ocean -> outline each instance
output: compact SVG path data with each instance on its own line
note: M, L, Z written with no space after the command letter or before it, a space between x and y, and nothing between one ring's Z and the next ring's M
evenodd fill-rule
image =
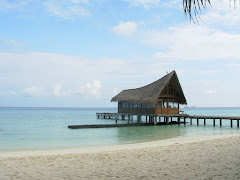
M200 125L196 126L196 121L193 121L192 127L189 123L178 125L155 126L133 127L105 128L99 129L69 129L67 125L100 124L115 124L115 120L109 119L96 119L96 112L117 112L117 108L24 108L16 107L17 108L0 107L0 150L40 149L59 148L68 148L92 146L98 146L124 144L150 141L187 136L195 136L210 135L223 134L240 133L240 127L239 129L234 121L233 128L230 127L230 121L223 120L223 125L221 128L217 119L216 121L216 125L214 128L211 120L207 120L207 124L205 127L202 120L199 121ZM183 108L184 113L191 115L208 115L231 116L240 116L240 108L225 108ZM120 120L116 123L127 123L127 120ZM190 122L188 118L186 122Z

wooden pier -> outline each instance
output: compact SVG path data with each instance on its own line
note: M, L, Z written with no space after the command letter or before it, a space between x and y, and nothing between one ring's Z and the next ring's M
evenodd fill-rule
M237 122L237 126L239 129L239 126L240 116L212 116L196 115L188 115L189 120L190 118L190 123L192 126L192 120L195 119L197 120L197 125L199 125L199 120L203 120L203 124L206 125L206 119L212 119L213 123L213 127L214 126L216 125L216 121L219 121L219 125L222 126L222 121L225 120L230 121L230 126L233 127L233 121L236 121Z
M97 118L104 118L115 119L116 121L119 119L125 120L127 118L128 122L129 121L133 120L133 116L137 116L137 120L139 124L140 123L142 122L142 117L146 117L146 123L152 123L156 125L159 124L161 124L162 122L161 120L163 119L163 124L164 123L169 124L170 122L174 122L173 119L173 118L177 118L177 121L176 121L178 124L181 123L181 119L183 119L183 123L185 124L187 119L189 119L190 125L192 125L194 120L196 120L198 126L200 122L200 120L203 120L203 124L206 125L206 119L211 119L213 123L213 126L216 126L216 122L219 122L219 125L222 126L222 121L228 121L230 122L230 126L233 127L233 122L236 121L237 126L239 129L240 123L240 116L216 116L196 115L188 115L183 113L181 114L141 114L121 113L96 113Z
M196 120L196 124L200 126L200 120L202 120L204 125L206 125L206 120L208 119L212 120L213 126L216 126L216 122L219 122L220 127L222 127L222 122L223 120L228 121L230 122L230 126L233 127L233 123L235 120L237 125L238 129L239 127L240 116L210 116L198 115L176 114L142 114L122 113L96 113L97 118L110 119L114 119L116 123L114 124L103 124L81 125L69 125L68 128L73 129L97 128L102 128L123 127L144 126L159 125L183 124L185 124L189 123L185 120L189 119L190 126L191 125L192 125L194 120ZM117 124L118 119L127 120L127 124ZM137 116L136 117L137 122L133 124L133 116ZM145 122L142 121L143 117L145 117ZM132 121L131 123L129 122Z
M94 128L106 128L121 127L131 127L135 126L133 127L138 126L149 126L153 124L145 123L133 123L131 124L100 124L84 125L69 125L68 128L73 129L79 129Z

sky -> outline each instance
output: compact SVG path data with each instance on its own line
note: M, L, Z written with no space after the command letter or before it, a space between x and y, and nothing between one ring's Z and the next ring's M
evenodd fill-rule
M176 71L189 106L210 107L240 107L240 10L226 0L212 0L212 6L208 5L206 10L201 11L198 23L192 23L184 14L181 0L0 0L0 106L17 107L116 107L117 103L111 102L111 98L123 90L144 86L160 78L173 70Z

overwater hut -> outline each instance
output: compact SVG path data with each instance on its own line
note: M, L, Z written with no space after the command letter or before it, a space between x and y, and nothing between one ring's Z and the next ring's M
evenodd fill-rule
M173 71L160 79L148 85L139 88L133 89L124 90L112 98L111 102L112 101L118 102L118 113L144 114L179 114L179 104L187 104L187 102L182 89L176 73L177 72Z

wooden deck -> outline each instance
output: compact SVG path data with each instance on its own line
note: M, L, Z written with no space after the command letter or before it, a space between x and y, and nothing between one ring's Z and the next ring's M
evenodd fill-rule
M239 126L240 116L212 116L196 115L188 115L189 120L190 118L190 123L192 126L192 120L195 119L197 120L197 125L199 125L199 120L202 119L203 119L203 122L205 126L206 124L206 119L212 119L213 123L213 127L214 126L216 125L216 121L219 121L219 125L222 126L222 120L225 120L230 121L230 126L233 127L233 121L236 121L237 122L237 126L239 129Z
M83 125L69 125L68 128L73 129L79 129L96 128L105 128L122 127L127 127L144 126L154 126L154 123L133 123L129 124L99 124ZM163 125L174 124L178 124L178 122L174 121L168 123L164 122L160 122L156 124L158 125ZM184 122L179 122L182 123Z
M164 122L162 123L167 123L172 122L173 117L174 118L177 118L177 122L180 123L180 120L183 119L183 123L185 124L187 119L191 120L190 121L190 125L192 125L192 121L195 120L197 121L197 125L199 125L199 121L202 119L203 120L203 124L206 125L206 119L211 119L213 122L213 126L215 126L217 121L219 121L220 126L222 126L222 121L225 120L230 121L230 126L233 127L233 122L236 121L237 123L237 127L239 127L240 125L240 116L216 116L196 115L188 115L183 113L181 114L142 114L124 113L96 113L97 118L106 118L118 120L119 119L123 119L127 118L129 122L129 118L131 119L132 116L137 116L139 122L141 121L141 117L145 116L146 118L146 123L155 123L155 125L158 124L157 119L158 117L159 119L159 123L161 123L161 118L164 118ZM168 120L171 119L171 121Z
M141 126L149 126L153 124L145 123L133 123L131 124L100 124L84 125L69 125L68 128L73 129L79 129L94 128L105 128L120 127L126 127Z
M240 120L240 116L210 116L198 115L176 114L142 114L122 113L96 113L97 118L110 119L115 119L116 123L116 124L103 124L81 125L69 125L68 128L73 129L95 128L102 128L123 127L144 126L158 125L162 125L179 124L183 123L184 124L189 123L185 121L188 119L191 126L194 119L195 120L196 120L198 126L200 124L200 120L203 120L203 124L206 125L206 121L207 119L211 119L213 123L213 126L215 126L217 121L218 123L219 121L219 125L222 126L222 122L223 120L228 121L230 121L230 126L233 127L233 121L237 121L236 122L238 129L240 124L239 122ZM125 124L117 124L118 118L123 120L127 119L127 123ZM133 115L137 116L137 123L129 122L133 120ZM144 123L143 124L142 117L146 116L146 122ZM172 119L175 117L176 121ZM183 121L180 120L182 119Z

